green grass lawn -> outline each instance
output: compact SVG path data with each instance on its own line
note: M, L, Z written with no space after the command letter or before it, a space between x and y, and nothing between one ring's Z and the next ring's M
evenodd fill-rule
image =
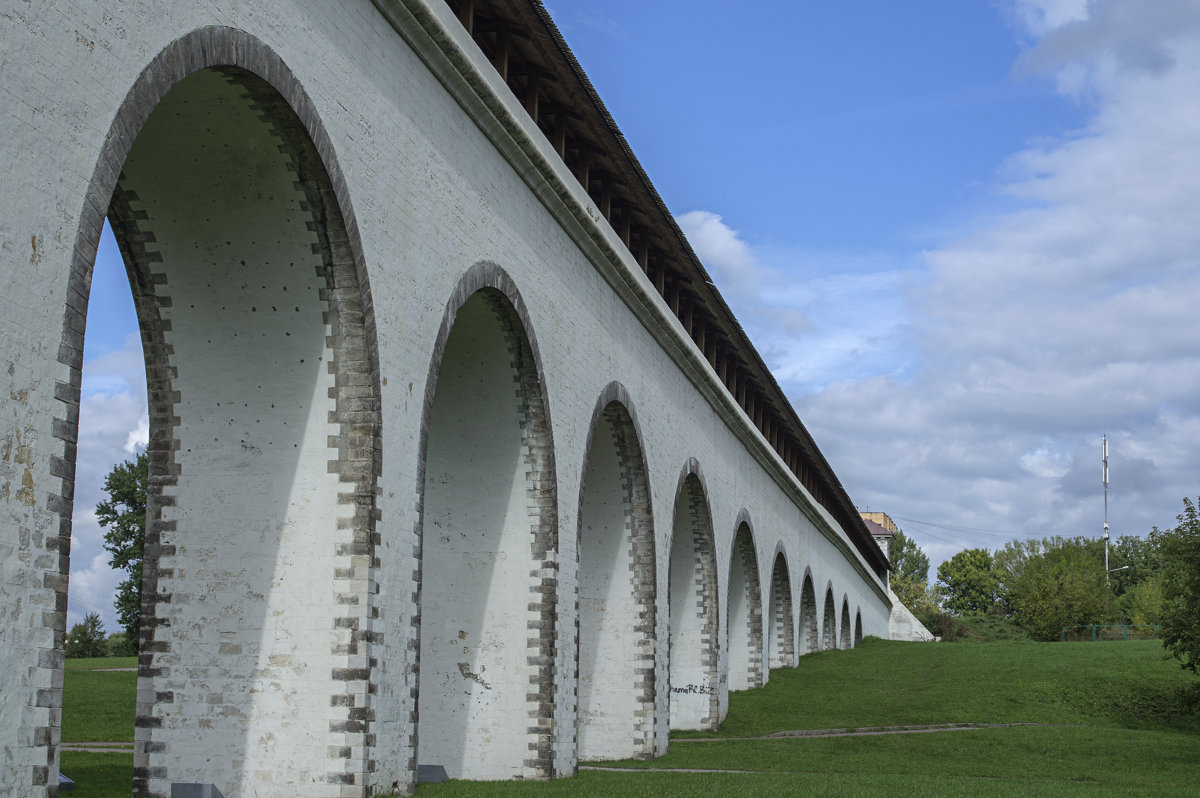
M62 742L133 742L136 693L136 672L110 670L117 668L137 668L137 657L67 659L64 673ZM132 774L132 755L122 753L92 753L62 751L60 755L60 770L77 783L75 790L61 794L75 798L126 798L131 794Z
M1194 796L1200 793L1200 714L1196 714L1197 680L1164 657L1160 642L1069 643L998 642L975 645L894 643L869 638L853 651L833 651L802 657L798 668L775 670L766 688L732 695L730 714L718 732L677 732L669 754L654 761L631 760L602 765L632 769L683 768L756 771L738 774L633 773L585 771L575 778L546 783L519 783L422 785L419 793L436 798L453 796L730 795L897 796ZM891 735L767 740L733 740L792 730L937 724L941 723L1035 723L1048 725Z
M997 642L972 645L898 643L869 638L853 650L823 652L802 657L797 668L772 671L770 682L763 689L740 693L719 732L676 732L676 737L723 737L758 736L784 730L863 726L951 723L1007 723L1102 724L1133 728L1170 728L1200 732L1200 715L1186 709L1187 700L1196 695L1198 679L1165 658L1160 641L1078 643Z
M137 668L136 657L87 659L67 659L64 676L62 741L67 742L133 742L134 736L136 689L136 672L110 670L117 668Z
M591 771L549 782L452 783L420 786L420 796L710 796L714 794L780 796L1196 796L1200 789L1200 680L1181 670L1156 641L1080 643L993 642L976 645L894 643L869 638L853 651L829 651L802 657L797 668L772 671L770 683L763 689L733 694L729 716L718 732L676 734L669 754L657 760L599 763L607 767L643 771L648 768L755 771L750 773L683 773ZM96 667L116 667L113 660L68 661L64 692L64 740L132 740L134 673L96 673ZM131 764L128 755L63 753L63 770L81 785L72 795L99 798L129 794ZM1045 725L873 736L738 740L789 730L941 724L946 723L1033 723ZM86 722L70 717L76 710L110 721Z
M60 756L60 770L77 784L73 791L59 793L65 798L129 798L131 792L133 764L131 755L118 753L87 753L63 751Z

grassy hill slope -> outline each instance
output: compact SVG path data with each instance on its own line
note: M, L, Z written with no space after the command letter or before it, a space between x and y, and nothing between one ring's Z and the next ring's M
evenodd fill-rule
M763 689L732 694L729 716L718 732L675 734L669 755L656 760L595 763L605 768L550 782L452 783L421 786L419 796L714 796L895 796L1195 796L1200 787L1200 680L1181 670L1156 641L1081 643L992 642L975 645L895 643L868 638L857 649L802 656L798 668L775 670ZM70 716L85 690L90 701L128 702L129 674L78 674L83 663L67 668L63 734L89 727ZM128 790L102 786L99 769L128 771L127 756L63 752L63 770L81 783L75 797L128 795ZM959 724L958 729L884 734L756 739L784 731ZM964 724L1036 724L961 728ZM100 710L115 718L124 710L112 709ZM127 775L114 780L128 785Z

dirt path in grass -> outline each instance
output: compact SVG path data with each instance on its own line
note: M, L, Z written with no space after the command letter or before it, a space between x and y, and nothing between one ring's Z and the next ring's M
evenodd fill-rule
M997 728L1024 727L1049 727L1057 724L1033 723L999 723L989 724L967 723L904 726L860 727L829 729L784 731L758 737L688 738L671 739L671 743L692 743L771 740L805 738L820 738L927 733ZM679 768L623 768L592 765L580 765L579 770L626 772L669 772L707 774L748 774L769 773L778 775L780 771L762 771L727 769Z
M63 751L97 753L133 753L134 742L68 742L61 743L59 748Z
M821 738L855 736L870 736L896 734L910 734L997 728L1022 727L1040 727L1056 725L1041 723L949 723L943 724L867 727L855 727L828 729L784 731L756 737L671 738L671 743L695 743L802 738Z

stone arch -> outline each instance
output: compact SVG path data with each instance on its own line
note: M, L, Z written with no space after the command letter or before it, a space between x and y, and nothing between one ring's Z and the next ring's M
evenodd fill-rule
M837 647L837 610L831 582L825 592L821 645L822 650L830 650Z
M670 695L669 726L674 729L715 729L719 722L719 608L715 544L711 516L703 476L696 461L690 458L682 471L676 493L669 571L669 635L668 680Z
M140 73L116 113L83 200L66 296L57 395L63 406L53 428L63 444L60 491L49 500L59 519L59 604L65 608L84 331L93 265L105 216L109 217L130 278L145 353L150 415L149 477L133 792L164 792L171 782L269 783L298 795L325 795L348 787L366 792L374 676L370 647L383 637L374 624L374 556L380 425L378 363L371 293L352 206L332 145L308 96L286 63L262 41L236 29L214 26L196 30L168 44ZM49 765L33 775L51 782L57 762L57 712L34 736L50 744ZM275 732L287 718L286 745L262 746L258 737ZM62 651L65 613L52 618L55 651ZM335 641L306 633L313 625L340 631ZM203 725L206 756L195 756L195 735ZM314 579L327 590L301 589Z
M843 649L848 649L852 648L852 634L851 621L848 600L844 595L841 610L839 647Z
M860 609L856 608L854 626L854 638L853 642L855 647L862 642L863 636L861 613Z
M489 779L553 776L554 675L558 568L557 492L552 431L536 338L520 293L507 273L494 263L480 262L467 271L448 302L433 353L427 382L419 453L418 602L417 724L413 747L421 764L443 765L451 777Z
M794 640L794 620L791 583L786 556L781 543L776 546L772 570L770 601L768 616L769 629L768 634L768 668L794 667L796 663Z
M820 650L821 646L818 617L818 609L811 569L806 567L803 579L801 592L800 647L801 654L814 653Z
M576 742L579 761L654 756L656 604L656 563L650 487L637 419L626 389L615 381L605 388L593 411L581 476L578 519L577 680Z
M763 683L763 625L759 571L757 553L753 531L747 511L742 510L738 517L736 529L731 549L729 575L727 582L727 625L729 690L743 690L761 687Z

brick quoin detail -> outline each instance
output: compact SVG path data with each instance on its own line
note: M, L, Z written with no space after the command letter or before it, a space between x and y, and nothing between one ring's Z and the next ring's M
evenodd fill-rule
M697 462L690 460L685 466L680 489L686 502L687 526L692 545L694 583L697 591L697 616L702 622L701 650L698 652L708 688L708 713L701 721L703 728L715 729L720 723L719 689L720 631L716 551L710 509ZM673 657L685 652L672 652Z
M801 595L801 629L805 639L805 649L803 653L814 653L820 650L820 641L816 599L811 574L806 572L804 577Z
M632 551L628 584L637 606L637 620L633 629L637 647L634 689L639 707L633 730L633 744L639 758L653 759L656 697L657 575L651 495L638 425L629 395L624 386L614 381L603 390L593 413L590 430L593 435L601 418L607 421L618 460L625 527L625 543ZM575 716L578 722L579 649L577 644L574 654L574 682ZM582 534L584 486L581 481L577 517L581 520L575 551L582 552ZM580 640L579 579L575 588L575 640ZM586 456L580 474L587 474L588 465ZM589 442L586 452L590 454L595 442Z
M530 755L522 763L538 777L549 778L555 774L554 743L558 581L558 503L553 435L536 338L523 299L508 273L496 264L484 261L473 265L460 280L445 309L426 380L415 495L418 517L414 550L412 635L407 648L411 656L409 696L412 705L409 770L415 787L419 725L420 642L422 613L421 594L424 521L424 493L429 431L435 403L438 374L458 310L473 296L480 292L499 323L509 351L522 441L522 456L527 468L526 494L531 525L530 557L536 566L530 573L530 592L526 662L534 671L526 697Z
M274 129L297 177L296 188L305 194L304 208L314 217L308 225L317 238L312 251L322 259L318 273L325 283L319 298L327 304L323 319L330 331L325 344L334 354L327 367L335 382L328 391L336 406L327 419L339 429L329 442L338 455L328 463L346 489L338 494L339 503L348 507L351 514L338 520L339 530L350 535L335 544L332 577L339 605L347 607L347 614L334 620L336 636L331 653L344 661L330 676L344 691L331 697L331 707L345 707L345 717L330 721L330 782L364 787L375 766L374 760L353 761L351 749L374 750L374 696L379 692L373 676L379 667L370 647L383 643L384 631L376 598L379 594L376 523L380 518L376 503L380 465L380 403L374 356L370 356L372 337L368 333L351 243L333 189L309 137L281 96L266 84L239 71L231 72L229 79L244 86L261 119Z
M142 337L146 366L150 429L148 448L147 516L143 555L143 586L139 643L139 679L168 675L168 669L155 665L155 654L169 650L169 642L158 642L156 631L170 621L157 615L159 606L171 603L170 581L174 570L161 562L175 554L175 546L162 544L163 533L174 531L175 522L162 520L162 508L176 504L172 490L177 486L181 470L176 458L180 443L174 434L180 420L175 412L181 398L172 385L177 372L172 363L173 349L169 342L170 322L163 319L161 310L170 306L165 274L151 271L153 264L162 263L162 256L151 248L156 238L138 224L147 218L146 212L133 207L139 200L136 193L117 184L109 210L110 223L125 262ZM154 741L154 731L160 721L154 715L155 704L174 702L172 694L151 695L139 690L135 716L134 795L149 795L149 778L166 778L167 773L150 774L148 754L167 750L164 743Z
M744 511L739 515L738 532L735 538L732 556L740 562L746 579L747 625L748 639L746 672L748 689L760 688L763 683L762 663L763 647L763 624L761 598L761 586L753 533L748 521L748 514ZM732 617L728 622L733 623Z
M557 510L554 457L549 421L545 406L540 377L522 322L506 298L496 290L485 290L484 294L503 330L510 352L522 439L523 460L528 468L526 493L531 524L531 558L536 567L531 574L529 631L527 663L537 674L526 697L529 725L526 730L533 739L529 742L530 757L523 762L539 776L548 778L554 774L553 739L557 642L558 561L557 556Z
M786 561L783 552L777 552L772 572L771 597L771 633L773 637L773 646L770 667L792 667L795 663L794 636L794 621L791 585Z
M656 699L655 676L656 610L656 564L650 491L639 436L624 406L612 403L606 413L614 431L614 441L621 464L621 477L627 499L626 514L634 560L630 566L630 586L638 607L638 619L634 629L638 649L636 675L633 686L641 706L634 731L634 743L642 758L652 758Z
M104 218L107 214L128 272L145 355L150 419L149 462L139 679L168 675L154 664L154 654L167 650L156 632L166 621L158 616L157 607L171 602L170 581L175 570L162 562L176 555L174 546L162 544L163 532L174 532L174 522L162 520L162 508L173 505L181 467L176 460L179 392L174 389L170 322L163 318L162 309L171 305L164 274L153 269L162 259L136 193L120 185L120 170L144 122L166 93L187 75L212 66L243 92L245 100L276 137L312 216L313 252L321 256L332 357L329 367L335 377L333 421L342 429L330 467L348 487L339 500L352 507L350 516L342 521L354 542L338 546L335 558L366 557L351 568L356 580L366 580L371 597L377 592L373 580L377 486L380 471L378 365L370 291L348 193L325 132L293 74L268 47L244 32L218 26L196 30L169 45L142 73L119 110L96 166L81 216L68 287L59 363L67 368L68 379L59 381L55 392L64 410L54 418L55 437L64 442L58 473L63 485L49 502L59 517L60 537L46 541L59 552L56 616L45 619L54 628L56 656L42 665L60 670L65 620L84 326L93 265ZM148 755L165 751L165 744L153 740L155 705L173 702L172 693L140 693L136 711L134 795L148 795L148 780L169 778L163 769L149 770ZM376 691L368 676L362 695L334 703L346 706L347 722L330 721L344 740L343 726L361 728L365 745L371 746L369 697ZM365 625L357 617L345 621L349 639L334 650L374 666L365 647L382 636L372 626L374 607ZM51 726L35 731L48 745L48 760L56 761L60 698L51 711ZM346 773L344 767L330 772L330 782L360 786L362 795L369 794L363 775ZM338 681L362 669L338 668L331 676ZM49 766L34 774L35 785L48 782ZM348 753L331 747L330 755L345 763ZM373 761L356 763L360 772L374 770ZM47 785L47 795L56 794L57 785ZM271 74L272 84L253 73Z
M829 650L837 648L837 611L832 586L828 586L824 602L824 618L822 626L822 633L821 644L822 650Z

